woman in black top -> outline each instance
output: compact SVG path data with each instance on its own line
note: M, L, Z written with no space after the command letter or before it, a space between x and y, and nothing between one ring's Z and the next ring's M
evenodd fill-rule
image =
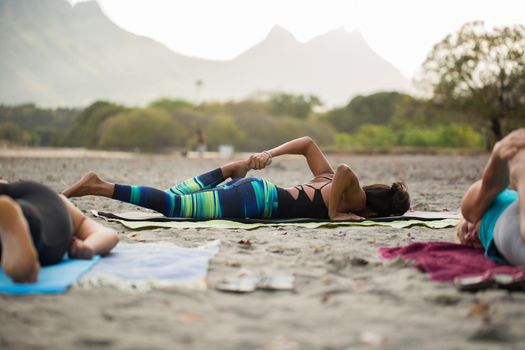
M68 200L42 184L28 181L21 181L9 184L4 182L0 182L0 253L2 270L14 281L23 283L36 281L40 267L54 264L62 260L67 251L71 258L89 259L95 254L105 255L118 243L118 236L114 230L101 225L88 218Z
M375 216L403 215L409 208L410 202L406 187L402 182L396 182L391 186L379 184L361 187L357 176L347 164L340 164L334 171L317 145L310 137L303 137L288 142L272 149L250 156L249 159L230 163L207 173L185 181L165 191L145 186L131 186L106 182L93 172L86 174L80 181L64 192L64 196L71 197L90 195L99 195L138 205L158 211L169 217L212 218L313 218L337 220L352 220L356 221ZM262 169L269 165L273 158L285 154L296 154L304 156L314 177L307 183L290 188L282 188L260 178L244 178L248 170ZM220 185L226 178L233 178L230 182Z

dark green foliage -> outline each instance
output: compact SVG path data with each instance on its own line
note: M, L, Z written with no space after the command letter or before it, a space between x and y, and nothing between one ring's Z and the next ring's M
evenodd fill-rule
M342 108L338 108L328 112L325 117L340 132L351 132L356 131L363 124L389 124L401 100L406 99L414 99L407 95L396 92L381 92L367 96L357 96L346 106Z
M205 130L208 144L214 149L221 144L230 144L239 149L247 134L237 125L232 117L225 115L218 115L213 117Z
M469 119L463 114L447 110L429 100L418 99L392 91L354 98L345 108L334 109L322 115L311 111L306 119L283 115L275 116L270 109L268 101L247 100L236 102L201 104L197 106L184 101L164 99L153 102L149 107L132 109L106 102L97 102L82 111L65 132L39 125L17 136L9 136L12 143L56 145L59 138L62 146L152 151L177 148L192 149L196 146L196 130L204 130L209 150L216 150L220 144L232 144L237 151L255 151L269 148L294 138L309 135L323 147L330 146L334 149L360 150L387 149L394 147L458 147L475 148L480 146L481 135L472 128L456 123ZM333 117L339 115L351 116L353 132L340 133L336 135L334 125L341 121ZM16 135L13 130L8 135Z
M13 122L0 122L0 144L3 143L16 144L23 145L28 144L31 139L31 137L29 133L21 128Z
M323 105L318 97L312 95L304 96L306 95L275 94L268 101L268 111L275 116L286 116L301 119L306 119L312 112L315 107Z
M97 146L102 148L150 151L156 151L184 145L187 131L183 125L172 119L166 111L156 108L147 108L123 111L107 119L100 127L100 136Z
M362 150L366 151L375 149L384 150L400 147L406 147L418 149L427 148L450 148L479 149L483 147L483 139L482 135L469 126L462 124L455 124L441 125L434 127L419 127L397 130L387 126L372 124L364 124L355 133L341 133L336 135L336 148L348 150Z
M32 104L22 104L24 105L10 106L0 105L0 123L12 123L25 133L25 136L17 141L11 138L10 143L39 146L54 146L57 142L57 138L71 123L80 111L77 109L60 108L56 109L45 109L39 108ZM5 134L1 139L7 140Z
M433 100L443 107L458 110L478 120L476 124L491 130L493 140L501 139L507 131L503 127L507 125L525 126L525 100L522 95L525 90L525 26L519 25L497 28L488 31L482 22L472 22L464 25L457 33L450 35L434 46L423 65L422 86L426 85L433 94Z
M152 102L149 106L155 108L161 108L171 113L175 113L178 111L186 109L194 109L195 107L193 104L187 101L183 100L176 100L165 98L163 98Z
M24 129L33 128L39 126L46 126L54 128L58 130L64 130L78 114L81 110L75 109L60 108L56 109L44 109L36 107L34 104L22 104L24 105L10 106L0 105L0 122L5 122L10 121L15 123L20 127Z
M401 145L415 147L432 147L437 148L441 147L458 148L479 148L483 147L483 140L482 135L477 132L470 126L462 124L451 124L447 125L441 125L434 129L426 128L416 128L404 130L401 135Z
M67 146L94 148L99 147L99 142L102 124L109 118L119 113L127 110L128 108L108 102L100 101L94 103L85 109L75 120L64 136L61 142L62 145Z

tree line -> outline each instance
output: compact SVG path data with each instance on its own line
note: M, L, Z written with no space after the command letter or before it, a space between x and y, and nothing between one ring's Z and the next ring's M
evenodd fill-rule
M0 106L0 142L29 145L153 151L192 149L197 141L196 130L203 130L210 150L221 144L231 144L239 151L252 151L265 149L299 136L309 135L321 145L332 150L387 149L398 147L423 148L488 148L510 130L525 125L525 26L518 26L486 29L481 21L467 24L435 45L425 61L417 82L426 97L417 97L394 91L380 92L364 96L356 96L344 106L322 111L322 102L317 96L277 93L264 99L250 99L220 103L194 103L176 99L160 99L140 108L132 108L105 101L98 101L83 109L44 109L30 104L15 106Z

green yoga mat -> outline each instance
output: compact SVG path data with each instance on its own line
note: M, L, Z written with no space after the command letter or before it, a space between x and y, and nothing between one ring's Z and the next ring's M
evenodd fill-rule
M142 212L138 211L134 212L114 213L100 212L92 210L93 215L104 219L108 221L118 222L127 228L134 230L138 230L160 228L177 228L181 229L196 228L208 228L241 229L252 230L262 227L277 226L281 227L291 226L309 228L329 228L345 226L383 226L397 228L406 228L414 226L423 226L437 229L451 227L455 226L459 220L459 215L455 213L445 212L410 212L404 216L380 218L376 218L360 222L340 221L325 221L305 218L289 220L265 220L245 219L236 221L228 220L204 220L173 218L164 217L163 214Z

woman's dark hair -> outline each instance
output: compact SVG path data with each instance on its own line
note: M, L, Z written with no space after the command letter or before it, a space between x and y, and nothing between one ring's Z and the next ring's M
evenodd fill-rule
M410 207L410 198L407 187L402 181L396 181L390 186L382 184L377 184L362 187L366 195L366 207L381 217L395 215L403 215Z

